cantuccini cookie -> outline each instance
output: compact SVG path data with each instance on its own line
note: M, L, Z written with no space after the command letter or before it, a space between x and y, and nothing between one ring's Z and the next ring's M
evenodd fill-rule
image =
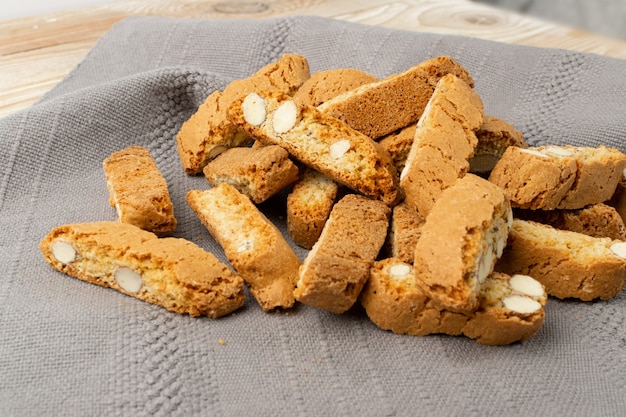
M580 233L557 229L550 226L530 221L515 219L508 238L508 245L496 266L496 270L510 274L523 274L532 276L544 285L548 294L562 299L575 298L585 301L597 299L605 300L616 296L626 284L626 245L624 241L592 237Z
M409 264L413 264L415 247L421 234L421 228L424 224L425 220L414 208L405 202L403 202L393 207L390 224L387 242L387 253L390 258L395 258Z
M109 203L116 209L119 222L132 224L142 229L155 233L160 236L169 234L175 230L177 223L166 181L146 147L133 146L114 153L103 161L103 165L109 197Z
M187 195L187 202L211 234L222 247L229 261L244 280L250 291L264 311L271 311L279 308L286 309L292 307L295 301L293 293L301 262L275 225L258 209L250 199L228 184L222 183L208 190L190 190Z
M55 228L44 237L39 246L46 260L56 269L66 274L94 284L115 289L125 294L163 307L173 312L194 316L205 315L216 319L241 307L245 301L242 279L211 254L189 241L177 238L162 238L129 224L114 222L95 222L63 225Z
M480 287L485 279L493 270L494 264L504 249L512 220L512 211L508 199L502 189L484 179L473 174L468 174L442 193L421 228L421 234L415 248L414 263L417 282L426 295L440 303L441 307L449 310L467 313L472 311L478 307Z
M307 79L293 96L294 101L303 105L317 106L341 94L367 84L379 81L377 77L360 70L351 68L341 68L320 71L313 73L309 79Z
M369 276L369 271L384 243L387 232L390 208L380 201L354 194L348 194L335 204L318 240L303 262L294 294L297 300L305 304L339 314L348 310L355 302Z
M310 70L306 58L296 54L286 54L277 61L267 65L248 78L231 82L222 92L218 91L212 93L190 118L183 124L177 135L177 141L178 151L183 168L186 173L192 175L200 174L207 163L226 149L245 145L251 141L248 135L230 122L225 114L230 103L239 97L257 89L272 90L280 91L290 95L294 94L297 90L310 76Z
M517 209L513 212L515 217L523 220L530 220L541 223L547 224L558 229L573 231L595 237L607 237L616 240L626 240L626 227L622 218L615 208L607 204L600 203L590 205L581 209L569 210L560 209L550 210L541 210Z
M402 172L406 164L407 159L415 137L415 133L417 128L417 124L412 124L404 128L403 128L398 131L385 136L379 140L380 145L389 153L398 172Z
M241 99L234 102L229 108L228 114L233 123L241 127L250 135L266 145L278 145L284 148L295 158L307 165L323 173L339 183L368 196L384 201L388 205L395 205L401 197L397 173L390 157L379 144L335 118L322 113L313 106L300 106L284 93L260 92L251 93Z
M337 183L325 175L310 168L305 168L301 179L296 182L287 198L287 228L290 236L296 244L307 249L311 249L320 236L322 230L336 200L339 188Z
M568 146L546 146L525 148L509 147L491 172L489 180L503 188L511 198L511 202L514 207L549 210L554 209L579 209L591 204L601 203L610 199L613 195L626 167L626 155L619 151L602 146L596 148Z
M369 318L382 329L396 333L417 336L424 336L432 334L464 335L482 344L491 345L504 345L528 340L537 332L544 322L547 296L543 287L539 282L528 276L517 275L512 277L502 273L494 272L487 277L481 286L479 296L480 302L476 310L468 313L451 312L429 299L416 283L415 275L412 266L393 257L375 262L370 271L370 277L361 293L360 300Z
M469 166L468 160L473 154L477 141L474 131L482 125L483 105L479 96L465 81L453 75L446 75L440 79L428 104L418 122L414 140L400 178L400 183L405 193L406 201L415 208L423 217L427 216L433 205L444 190L468 172Z
M401 73L392 75L376 83L371 83L347 92L325 102L318 107L322 112L342 120L349 126L373 139L380 138L417 121L425 108L439 80L447 74L452 74L462 79L473 88L473 80L467 71L458 62L447 56L439 56L416 65Z
M476 132L478 143L475 149L474 154L469 160L470 167L468 171L481 175L488 175L509 146L516 146L520 148L526 148L527 146L525 139L522 133L511 124L503 120L493 116L485 115L481 126Z
M229 149L207 164L203 170L205 177L211 185L215 186L221 183L228 183L242 193L250 198L253 202L258 204L263 202L297 180L299 172L298 168L289 158L289 153L279 146L271 145L258 147L241 147Z

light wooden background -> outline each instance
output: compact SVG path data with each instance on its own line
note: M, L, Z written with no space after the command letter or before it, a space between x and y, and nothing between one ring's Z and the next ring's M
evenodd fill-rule
M469 0L264 0L240 0L236 1L218 0L128 0L88 8L0 22L0 117L29 106L66 76L93 46L96 41L118 21L132 15L157 15L181 18L262 18L291 15L316 15L398 29L462 35L517 44L562 48L626 58L626 41L596 34L514 13Z

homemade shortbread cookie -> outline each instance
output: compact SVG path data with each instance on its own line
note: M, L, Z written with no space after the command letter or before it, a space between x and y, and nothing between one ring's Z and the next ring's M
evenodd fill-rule
M543 287L539 282L528 276L517 275L512 277L502 273L494 272L485 279L480 290L480 303L475 311L465 314L442 309L424 294L416 283L415 276L412 266L393 257L375 262L370 271L370 277L362 291L360 299L369 318L382 329L391 331L397 334L405 334L419 336L441 333L455 336L462 334L482 344L491 345L504 345L528 340L537 332L544 322L547 297Z
M496 270L511 274L523 274L532 276L544 285L548 294L562 299L575 298L585 301L600 299L606 300L615 296L620 292L626 283L626 242L607 238L597 238L574 232L556 229L550 226L530 221L515 219L509 235L508 245L496 266Z
M287 228L290 236L296 244L307 249L311 249L319 237L335 202L339 188L338 184L325 175L310 168L305 168L303 176L293 187L287 198Z
M317 107L324 113L342 120L349 126L373 139L377 139L416 122L420 117L433 93L435 86L441 78L447 74L452 74L462 79L473 88L473 81L467 70L450 57L441 56L423 62L399 74L392 75L376 83L371 83L347 92L325 102Z
M495 262L501 255L507 242L507 237L512 220L512 211L507 197L501 189L488 181L473 174L468 174L443 192L425 221L415 248L414 265L417 283L427 296L439 302L441 308L457 312L470 313L478 307L480 287L493 270Z
M241 307L245 301L242 279L208 252L189 241L177 238L162 238L129 224L114 222L98 222L62 225L54 229L46 235L39 245L46 260L57 270L90 283L115 289L125 294L163 307L173 312L194 316L205 315L216 319Z
M243 128L248 134L266 145L278 145L284 148L295 158L307 165L323 173L335 181L363 194L382 201L389 205L394 205L401 197L396 170L390 157L379 144L335 118L322 113L314 107L297 105L290 97L283 93L259 92L249 93L245 98L236 101L229 107L228 114L233 123Z
M507 149L490 174L489 180L503 188L511 198L511 202L514 207L549 210L554 209L579 209L591 204L601 203L610 199L613 195L626 167L626 155L617 150L601 146L594 148L570 146L549 146L533 147L524 149L512 146Z
M478 129L482 123L483 105L479 96L465 81L453 75L446 75L439 81L429 102L418 122L414 140L400 178L400 183L405 193L406 201L418 211L422 216L426 217L441 193L468 172L469 166L468 160L473 154L477 141L474 131Z
M421 229L425 220L416 210L405 202L403 202L393 207L390 225L387 242L387 253L390 258L395 258L409 264L413 264L415 247L421 234Z
M607 237L616 240L626 240L626 227L622 218L615 208L603 203L590 205L582 209L570 210L557 209L553 210L542 210L516 209L514 212L515 217L524 220L530 220L541 223L547 224L558 229L572 231L585 234L594 237Z
M295 300L293 293L301 262L275 225L258 209L250 199L228 184L222 183L206 191L192 190L187 193L187 202L211 234L222 247L229 261L244 280L250 291L264 311L270 311L279 308L285 309L293 306Z
M297 300L305 304L339 314L348 310L355 302L369 276L369 270L384 243L387 232L390 208L383 203L360 195L348 194L335 204L319 238L303 262L294 294Z
M169 234L175 230L177 223L166 181L147 149L137 146L133 146L114 153L103 161L103 165L109 197L109 203L116 209L119 222L131 224L148 231L161 235Z
M294 94L297 90L310 76L309 66L305 57L295 54L285 54L281 59L262 68L248 78L231 82L222 92L218 91L212 93L190 118L182 125L177 137L178 151L182 165L186 173L192 175L200 174L207 163L226 149L245 145L251 141L248 135L230 122L226 115L226 110L231 103L238 98L258 89L280 91L290 95Z
M349 68L340 68L321 71L313 73L309 79L303 83L303 84L293 96L294 101L302 105L317 106L341 94L366 84L379 81L379 79L361 70Z
M229 149L207 164L203 171L206 178L211 185L215 186L221 183L228 183L257 204L261 203L291 184L298 180L299 169L289 158L289 153L279 146L271 145L269 146L241 147Z
M469 172L483 175L488 175L509 146L516 146L520 148L526 148L527 144L522 133L511 124L494 116L485 115L481 126L476 132L478 143L474 151L474 155L468 160L470 165Z

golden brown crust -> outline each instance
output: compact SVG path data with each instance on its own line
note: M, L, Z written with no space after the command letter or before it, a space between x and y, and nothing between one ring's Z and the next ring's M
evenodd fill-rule
M396 170L389 156L380 145L364 135L350 128L338 119L329 116L310 106L298 106L286 94L257 91L258 95L267 114L259 125L253 125L246 120L243 108L245 98L234 102L229 108L228 114L230 119L256 139L267 145L278 145L284 148L295 158L307 165L323 173L339 183L373 198L382 200L389 205L395 205L401 197ZM297 117L293 125L285 132L277 133L275 129L275 120L278 109L291 104L295 106ZM337 151L336 145L347 145L337 154L332 151Z
M166 235L174 231L177 224L166 181L147 149L137 146L132 146L114 153L103 161L103 167L110 197L109 202L116 208L120 222L132 224L140 228L161 235Z
M319 109L329 115L340 119L354 129L374 139L380 138L417 121L425 108L437 82L447 74L453 74L460 78L473 87L473 81L470 75L458 62L447 56L441 56L423 62L401 73L390 76L376 83L371 83L333 98L320 105Z
M434 204L444 190L452 185L460 178L468 172L469 166L468 158L472 157L477 141L474 132L482 123L483 104L479 97L465 81L453 75L447 75L441 78L418 123L413 143L400 178L400 183L405 193L406 201L416 209L422 216L426 217Z
M140 229L132 225L115 222L98 222L62 225L54 229L43 238L40 247L45 259L56 269L69 275L94 284L115 289L130 296L161 306L173 312L194 316L203 315L216 318L232 312L244 304L243 280L208 252L187 240L176 238L159 238L154 234ZM119 269L129 269L141 277L138 287L132 288L116 278ZM59 243L70 245L74 253L73 258L64 259L54 248Z
M287 198L287 223L288 233L295 243L307 249L311 249L319 237L335 202L339 188L338 184L323 174L310 168L306 168L302 178L296 183Z
M290 160L287 152L282 147L272 145L259 147L241 147L229 149L207 164L203 170L205 177L213 187L221 183L227 183L235 187L238 191L247 196L254 202L258 204L263 202L296 181L299 171L296 165Z
M315 72L311 76L298 90L293 96L294 101L302 105L317 106L341 94L367 84L379 81L379 79L361 70L349 68L340 68Z
M279 308L284 309L292 307L295 302L293 292L301 262L275 225L271 223L248 198L227 183L223 183L206 191L192 190L187 193L187 202L205 226L222 247L229 261L244 280L250 291L264 311L271 311Z
M505 245L512 215L508 200L500 188L473 174L468 174L443 192L421 229L421 235L415 248L414 266L418 284L427 295L440 303L442 308L465 313L472 312L479 304L478 296L481 284L493 269L496 259L500 256Z
M513 207L550 210L555 209L579 209L591 204L601 203L610 199L623 175L623 171L626 166L626 156L619 151L601 146L594 148L567 146L544 146L524 149L516 147L508 147L489 176L489 180L503 188L509 194Z
M585 301L590 301L598 298L605 300L613 297L621 291L626 283L626 260L616 254L612 249L618 248L614 244L621 241L614 241L608 238L596 238L571 231L559 230L550 226L530 221L515 219L509 236L508 245L502 257L497 264L496 269L509 274L524 274L532 276L544 285L548 294L560 298L575 298Z
M375 260L385 240L390 210L384 203L354 194L349 194L336 203L325 225L320 237L304 260L294 294L297 300L305 304L339 314L348 310L355 302L369 275L369 269Z
M252 91L259 89L280 91L292 95L310 76L308 62L305 57L295 54L286 54L277 61L267 65L248 78L231 82L222 92L217 91L211 94L192 116L182 125L177 137L178 152L185 172L190 175L200 174L207 163L225 149L241 146L251 142L250 138L229 121L225 114L230 103Z

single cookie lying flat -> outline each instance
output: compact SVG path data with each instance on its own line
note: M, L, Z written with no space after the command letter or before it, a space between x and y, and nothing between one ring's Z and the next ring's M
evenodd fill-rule
M177 238L158 238L155 234L140 229L133 225L115 222L98 222L62 225L52 230L41 240L40 247L47 262L59 271L87 282L114 289L131 296L163 307L174 312L194 316L205 315L216 319L241 307L245 301L242 279L212 255L191 242Z
M131 224L148 231L161 235L165 235L174 231L177 224L166 181L147 149L137 146L133 146L114 153L103 161L103 165L109 196L109 203L116 208L119 222Z
M284 309L292 307L295 301L293 293L301 262L275 225L254 205L250 199L228 184L224 183L205 191L195 190L189 191L186 198L188 203L211 234L222 247L229 261L245 281L250 291L264 311L270 311L280 308Z
M596 238L575 232L556 229L550 226L530 221L515 219L509 235L508 245L496 266L496 270L510 274L523 274L532 276L544 285L548 294L562 299L575 298L585 301L600 299L605 300L613 297L620 293L626 283L626 242L607 238Z
M339 314L348 310L355 302L369 275L369 270L384 243L387 231L390 208L383 203L360 195L348 194L336 203L325 225L320 237L307 256L302 265L294 294L297 300L305 304Z

